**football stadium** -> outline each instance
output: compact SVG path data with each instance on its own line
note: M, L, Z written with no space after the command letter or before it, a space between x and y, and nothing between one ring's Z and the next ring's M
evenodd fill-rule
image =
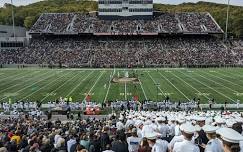
M45 0L27 5L20 2L20 6L14 5L15 1L11 0L0 8L0 152L243 152L243 146L243 20L243 3L233 3L240 6L233 5L230 0L225 4L221 4L209 2L188 3L182 0L180 5L158 4L151 0L100 0L96 1L58 0Z

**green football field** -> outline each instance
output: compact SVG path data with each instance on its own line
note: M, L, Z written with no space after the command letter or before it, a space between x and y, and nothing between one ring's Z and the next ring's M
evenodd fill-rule
M243 69L237 68L233 68L187 69L128 69L129 76L137 75L138 79L136 83L129 82L125 83L115 83L110 81L112 77L123 77L125 73L124 69L31 69L14 69L10 68L8 69L0 69L0 102L8 101L10 97L12 101L27 100L37 100L45 102L51 100L59 99L59 97L72 97L74 101L83 101L87 95L91 95L92 100L99 102L118 99L119 100L128 100L137 95L140 100L149 99L154 100L159 99L163 99L168 96L175 101L183 101L195 98L200 98L202 102L207 103L209 99L214 98L217 103L223 103L226 101L229 103L233 103L238 99L243 102Z

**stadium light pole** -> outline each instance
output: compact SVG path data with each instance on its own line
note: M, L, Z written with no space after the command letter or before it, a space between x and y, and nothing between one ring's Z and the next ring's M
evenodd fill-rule
M12 10L12 19L13 27L14 39L16 35L15 34L15 24L14 13L13 0L11 0Z
M227 11L226 24L225 38L225 41L227 41L228 35L228 28L229 16L230 2L230 0L228 0Z

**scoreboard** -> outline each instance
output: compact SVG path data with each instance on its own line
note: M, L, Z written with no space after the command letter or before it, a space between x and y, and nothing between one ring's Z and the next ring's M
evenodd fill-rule
M98 10L99 16L116 17L120 16L121 17L128 17L137 16L144 17L152 16L153 14L153 0L99 0L98 3Z

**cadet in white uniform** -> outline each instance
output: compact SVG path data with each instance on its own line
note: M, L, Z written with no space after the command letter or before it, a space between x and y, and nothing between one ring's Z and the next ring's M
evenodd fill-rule
M128 148L129 152L137 152L139 148L139 144L141 140L142 139L138 137L137 134L137 130L138 129L134 128L132 130L132 136L127 138Z
M209 140L206 146L205 147L205 151L203 152L224 152L223 150L223 146L221 142L220 142L218 138L216 138L216 131L218 128L214 126L208 125L203 126L202 128L206 134L206 135Z
M128 118L127 123L126 121L125 128L127 129L130 125L134 125L135 122L132 120L133 117L129 115Z
M168 142L164 140L160 139L157 138L159 134L158 134L155 132L151 132L147 134L146 133L146 137L148 140L149 146L153 148L152 149L151 152L167 152L168 148Z
M161 139L162 138L168 137L167 136L169 133L169 127L165 124L165 120L167 120L163 117L159 117L157 120L158 124L158 130L161 135Z
M243 136L241 134L234 130L230 128L221 128L217 130L216 133L220 135L223 145L224 152L239 152L240 150L239 142L242 141L243 141Z
M122 119L124 118L120 117L118 122L116 124L117 130L121 130L125 128L125 127L122 121L124 120Z
M192 138L196 130L195 127L188 123L184 123L186 124L182 124L180 128L182 131L183 137L184 135L184 140L181 142L176 142L173 149L173 152L200 152L199 147L195 145L192 141Z
M142 138L143 136L142 132L143 126L143 122L141 120L139 123L138 121L137 128L137 134L139 138Z

